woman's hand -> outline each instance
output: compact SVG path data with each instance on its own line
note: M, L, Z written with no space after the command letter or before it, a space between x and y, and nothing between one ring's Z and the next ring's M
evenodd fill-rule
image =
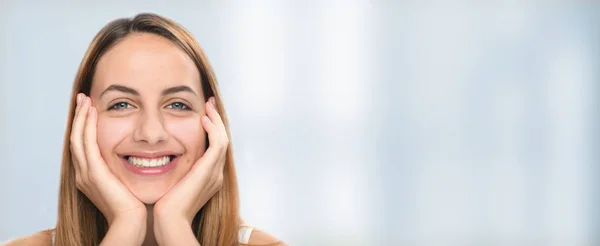
M202 124L208 135L210 145L202 157L196 162L193 165L189 172L155 204L153 212L154 218L154 232L157 242L162 245L187 245L193 241L198 242L191 230L191 224L195 215L218 190L222 187L223 177L223 173L229 140L225 127L215 107L215 98L210 98L208 103L205 104L207 115L202 117Z
M114 176L101 156L97 142L97 111L91 104L91 99L83 94L77 94L77 104L70 137L70 143L76 174L76 184L78 189L84 193L105 216L109 224L109 231L104 239L119 239L118 244L129 244L128 238L131 239L131 243L141 245L144 239L146 231L146 220L147 214L145 205L141 202Z

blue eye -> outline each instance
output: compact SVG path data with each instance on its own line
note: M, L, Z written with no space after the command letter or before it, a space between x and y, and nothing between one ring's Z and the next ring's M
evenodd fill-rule
M172 108L178 110L190 110L190 108L186 105L180 102L175 102L171 104L167 107Z
M110 107L109 110L121 110L126 109L132 106L129 103L125 102L119 102L115 104Z

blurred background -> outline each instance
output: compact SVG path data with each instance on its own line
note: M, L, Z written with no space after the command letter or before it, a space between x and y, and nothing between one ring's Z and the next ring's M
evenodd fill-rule
M93 2L4 0L0 2L0 152L2 159L0 177L0 242L54 226L56 219L60 159L71 86L77 69L91 38L109 21L143 12L155 12L179 22L196 36L215 68L231 122L232 138L240 184L242 213L247 221L294 245L600 245L600 217L599 208L599 109L600 5L589 1L559 2L505 1L483 4L417 3L369 0L355 1L261 1L250 3L239 1L111 1Z

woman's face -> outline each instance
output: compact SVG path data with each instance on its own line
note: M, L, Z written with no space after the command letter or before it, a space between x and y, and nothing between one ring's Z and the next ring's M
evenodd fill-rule
M147 204L152 204L157 201L189 171L194 162L204 154L205 146L205 132L201 124L201 117L205 115L204 106L205 102L201 87L200 75L194 63L186 53L168 39L152 34L132 34L123 39L102 56L97 64L90 94L93 105L98 109L98 120L97 139L101 155L112 172L139 200Z

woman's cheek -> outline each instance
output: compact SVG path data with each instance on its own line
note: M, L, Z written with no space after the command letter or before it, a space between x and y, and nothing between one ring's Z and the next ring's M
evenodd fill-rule
M128 120L125 118L113 118L105 116L100 115L98 116L97 133L97 140L100 151L102 155L105 159L109 157L118 144L124 140L129 132L133 125L130 120Z
M204 152L206 144L205 137L205 132L201 124L200 120L200 116L192 116L194 117L176 118L170 118L165 122L165 126L173 137L179 141L184 147L186 152L190 153L196 156L196 158L200 158Z

